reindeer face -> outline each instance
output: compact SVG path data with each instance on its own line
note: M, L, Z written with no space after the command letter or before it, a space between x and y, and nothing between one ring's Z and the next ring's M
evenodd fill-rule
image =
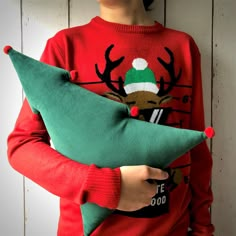
M161 104L166 102L170 100L172 96L168 96L160 97L153 93L148 91L138 91L127 95L127 96L123 98L123 102L125 103L130 107L135 106L139 107L140 110L153 108L154 107L159 107Z
M138 119L148 121L147 119L151 120L149 119L144 116L143 112L149 109L158 108L159 108L162 103L168 102L171 98L172 97L168 96L160 97L153 93L148 91L138 91L128 95L125 97L123 102L126 103L129 107L136 106L138 107L141 112L140 113Z
M171 101L171 96L166 96L160 97L153 93L148 91L138 91L127 95L126 97L123 97L118 94L112 93L107 93L106 96L107 97L111 99L114 99L126 104L130 107L137 106L139 109L141 111L139 116L138 119L148 121L150 118L145 118L144 113L144 111L149 110L153 110L153 108L159 108L161 104L169 101L170 99Z

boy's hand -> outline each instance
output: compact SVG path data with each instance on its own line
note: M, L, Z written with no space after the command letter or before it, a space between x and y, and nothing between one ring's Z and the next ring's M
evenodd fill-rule
M156 194L157 190L156 184L152 184L146 180L163 180L168 178L168 173L163 171L160 169L147 166L143 165L137 166L124 166L120 167L121 175L121 189L120 200L117 209L124 211L134 211L142 208L146 206L150 205L152 197Z

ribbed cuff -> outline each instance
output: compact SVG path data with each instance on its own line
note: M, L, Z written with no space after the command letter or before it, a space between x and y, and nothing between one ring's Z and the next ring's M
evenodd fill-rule
M88 202L94 203L102 207L105 207L111 209L116 209L119 201L120 195L120 187L121 183L120 178L120 168L110 169L112 168L99 168L94 165L91 165L88 172L87 179L86 179L83 191L82 201L83 203Z

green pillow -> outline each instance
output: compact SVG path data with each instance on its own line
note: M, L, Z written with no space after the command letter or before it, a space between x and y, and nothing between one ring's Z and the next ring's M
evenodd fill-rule
M128 165L141 165L145 164L153 167L164 168L176 159L207 138L214 136L214 130L210 127L203 132L169 127L138 120L131 117L131 112L127 105L113 101L93 93L70 82L70 78L76 74L56 67L51 66L28 57L16 51L9 46L4 47L5 53L9 54L13 64L17 72L27 98L34 113L40 113L52 140L56 150L69 158L84 164L95 164L99 167L108 167L113 168ZM91 203L84 203L81 207L85 235L90 235L97 226L108 216L114 211Z

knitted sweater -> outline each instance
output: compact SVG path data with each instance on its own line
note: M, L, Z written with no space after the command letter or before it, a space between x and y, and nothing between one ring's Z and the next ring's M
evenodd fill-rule
M99 17L95 17L89 23L85 25L62 30L53 37L49 39L41 58L43 62L69 70L77 70L79 74L78 80L73 82L93 92L125 103L129 106L138 106L140 111L139 118L146 121L175 127L204 130L204 118L199 50L191 37L185 33L166 28L157 22L152 26L123 25L104 21ZM40 116L33 114L27 101L25 100L13 130L8 139L8 154L10 163L15 169L47 190L60 198L60 216L58 230L58 236L83 236L83 229L80 210L80 204L91 202L107 208L115 209L118 205L120 193L120 169L99 168L94 165L90 166L75 162L62 155L50 147L50 139ZM167 167L170 177L167 181L157 181L157 192L149 206L134 212L114 211L91 235L154 236L186 236L190 226L193 236L212 236L214 230L210 219L209 208L213 200L210 184L212 161L210 153L205 141Z

